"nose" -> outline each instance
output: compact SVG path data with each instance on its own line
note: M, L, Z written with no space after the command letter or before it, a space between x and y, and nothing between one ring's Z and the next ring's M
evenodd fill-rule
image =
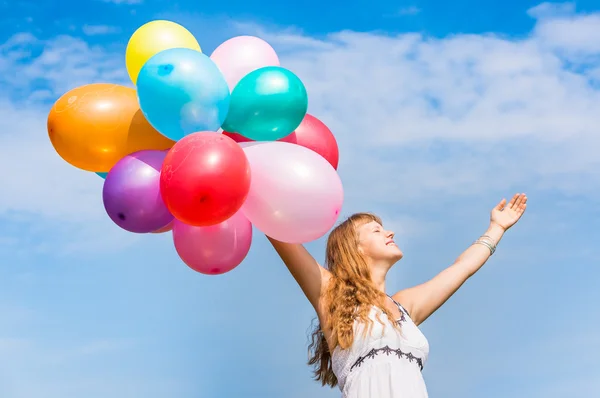
M387 231L387 232L386 236L393 239L395 235L396 234L392 231Z

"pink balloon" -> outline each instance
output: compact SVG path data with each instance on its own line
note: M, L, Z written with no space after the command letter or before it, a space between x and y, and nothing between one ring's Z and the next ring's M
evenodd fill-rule
M268 66L280 66L280 62L275 50L268 43L261 39L253 36L239 36L227 40L216 48L210 57L220 70L228 84L231 92L244 76L257 69Z
M329 162L319 154L302 146L285 142L273 141L269 142L254 142L240 143L250 163L252 176L250 190L242 210L251 223L268 236L283 242L294 243L305 243L319 238L328 232L338 218L343 202L343 188L339 175Z
M194 270L200 273L213 275L226 273L238 266L244 259L249 251L252 239L252 223L239 211L225 221L214 225L203 227L192 226L175 219L173 225L173 238L176 251L185 264Z

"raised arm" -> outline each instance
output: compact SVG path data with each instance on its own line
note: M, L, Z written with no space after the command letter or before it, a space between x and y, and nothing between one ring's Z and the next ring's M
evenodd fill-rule
M404 306L410 314L412 319L417 325L423 322L446 302L462 285L468 279L478 271L488 260L496 246L503 236L506 230L516 223L525 211L527 198L524 194L516 194L507 206L504 199L492 210L490 226L483 236L478 241L483 244L473 244L459 256L453 264L425 283L408 289L401 290L392 297Z
M267 237L275 249L306 296L317 312L319 312L320 298L325 288L330 277L330 273L318 263L310 253L300 244L293 244L281 242L271 238Z

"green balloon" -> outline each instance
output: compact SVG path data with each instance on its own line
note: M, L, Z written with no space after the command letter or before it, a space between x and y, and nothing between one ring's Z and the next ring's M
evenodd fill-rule
M282 67L270 66L261 68L251 72L242 78L234 88L230 98L230 106L228 114L221 128L225 131L239 134L256 141L273 141L284 137L290 134L299 126L307 112L308 102L307 91L301 80L292 72Z

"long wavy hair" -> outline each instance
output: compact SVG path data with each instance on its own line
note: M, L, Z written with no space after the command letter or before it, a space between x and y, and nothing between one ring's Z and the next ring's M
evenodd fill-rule
M359 226L374 221L382 224L379 217L370 213L356 213L333 229L328 238L325 263L332 276L323 297L327 316L326 326L331 336L332 349L339 346L342 350L350 347L354 339L354 321L358 320L366 325L365 334L371 330L372 322L369 316L372 306L378 307L390 319L394 318L385 305L386 295L374 286L372 281L370 268L358 248L359 239L357 230ZM312 332L309 348L309 357L308 364L313 366L314 379L323 385L336 386L338 381L332 369L331 353L321 325L318 321ZM379 313L376 318L383 324L379 318ZM395 328L400 327L393 322Z

